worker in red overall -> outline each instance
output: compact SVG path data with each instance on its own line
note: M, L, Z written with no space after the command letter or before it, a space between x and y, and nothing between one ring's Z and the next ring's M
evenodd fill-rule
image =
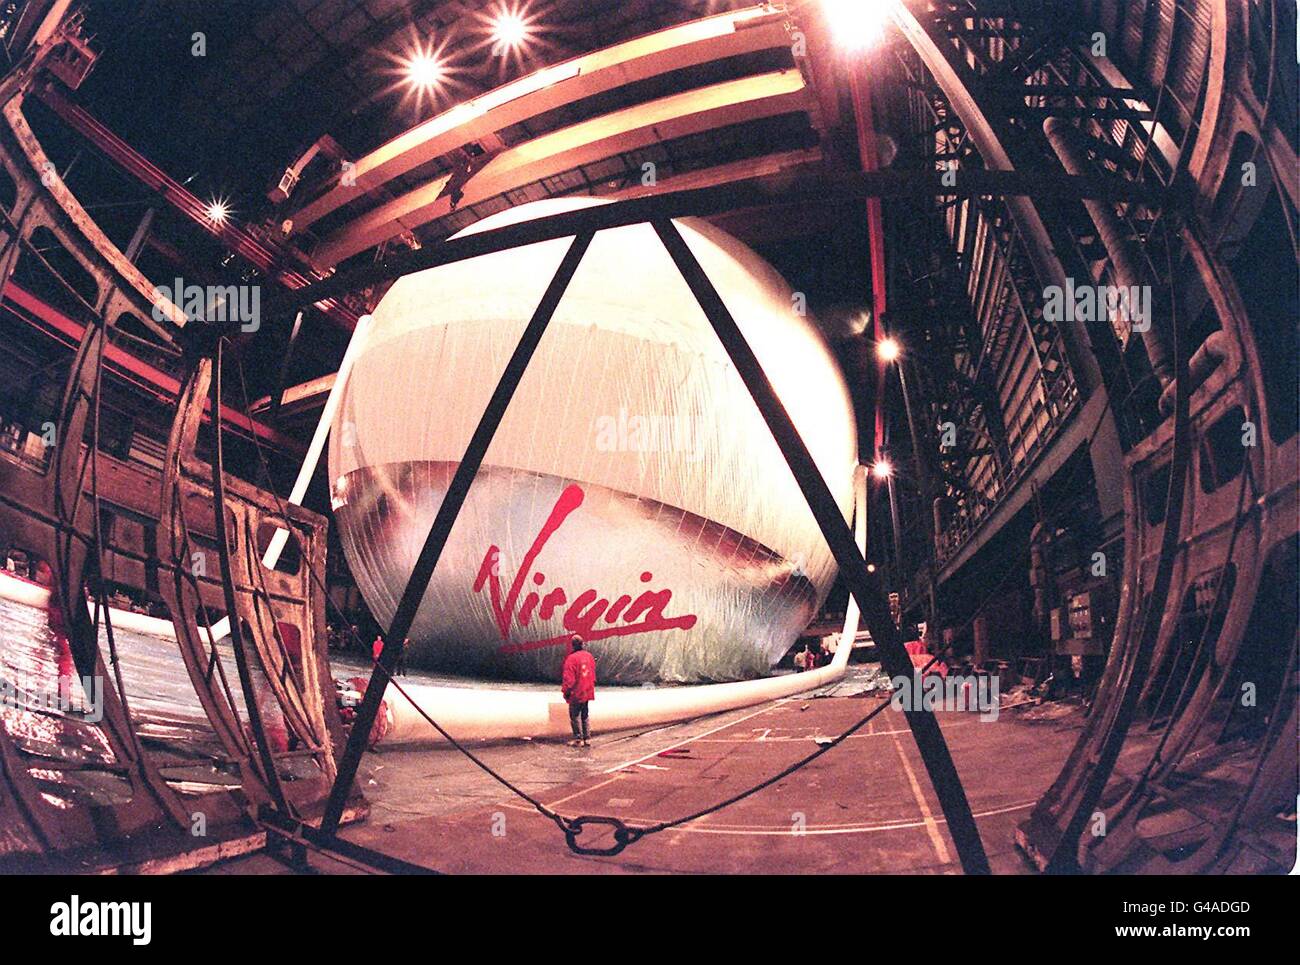
M589 702L594 699L596 678L594 657L584 647L582 638L575 634L570 641L570 652L566 657L563 665L561 687L563 695L568 705L573 738L568 745L589 747Z

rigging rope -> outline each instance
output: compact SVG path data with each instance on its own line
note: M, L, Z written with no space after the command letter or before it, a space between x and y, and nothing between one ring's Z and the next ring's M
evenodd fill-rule
M886 700L830 742L769 778L729 798L681 818L641 827L629 826L616 817L590 815L568 818L554 811L503 776L453 737L380 665L376 664L390 686L403 696L420 717L437 731L455 749L502 786L554 823L564 834L568 848L579 854L610 856L618 854L628 845L648 835L668 830L712 814L753 795L792 774L842 743L893 703ZM607 849L580 845L577 839L587 825L601 825L614 827L615 844ZM286 525L289 518L286 507L273 482L261 440L253 439L258 458L270 492ZM340 618L346 617L328 594L326 585L308 559L303 562L310 577L322 591L328 604ZM246 414L251 406L242 358L237 354L235 358ZM347 620L342 619L349 633L364 649L365 643ZM936 655L918 672L924 674L940 657Z

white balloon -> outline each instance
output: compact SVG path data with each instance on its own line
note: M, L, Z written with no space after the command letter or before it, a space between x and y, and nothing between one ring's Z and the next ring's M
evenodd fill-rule
M560 304L500 426L429 586L412 631L412 661L494 675L553 679L575 629L589 641L602 681L699 681L752 677L766 672L814 615L834 579L834 562L781 453L705 316L649 225L599 231ZM332 427L329 462L336 514L350 567L373 614L387 626L454 470L507 362L571 241L562 239L467 260L402 277L382 299ZM810 319L795 312L794 294L774 270L740 242L704 222L686 218L677 225L744 333L847 517L857 444L851 401L839 367ZM483 220L472 232L601 202L590 199L555 199L521 206Z

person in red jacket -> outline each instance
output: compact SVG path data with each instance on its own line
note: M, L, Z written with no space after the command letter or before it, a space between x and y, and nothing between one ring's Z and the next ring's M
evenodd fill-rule
M594 657L585 650L582 638L575 634L570 641L571 650L563 663L561 689L569 708L569 715L573 736L568 745L589 747L589 702L594 699L596 678Z

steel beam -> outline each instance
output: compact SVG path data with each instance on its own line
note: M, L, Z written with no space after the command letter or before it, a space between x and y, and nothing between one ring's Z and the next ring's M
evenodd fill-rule
M82 108L51 85L35 90L37 97L68 125L126 173L157 194L175 210L280 284L293 290L309 286L316 277L304 265L301 271L285 266L285 262L299 256L294 252L273 247L235 224L217 224L208 216L208 205L147 159ZM339 302L327 298L316 306L347 331L354 327L358 314Z
M727 307L672 221L664 219L653 223L657 233L703 310L758 407L783 454L839 566L840 574L857 602L890 676L911 679L915 669L889 613L888 602L878 579L866 569L866 561L803 440ZM989 874L989 865L963 786L934 715L923 707L904 711L944 814L964 871L975 874Z
M21 317L74 348L81 343L86 325L64 314L11 281L3 287L3 301ZM109 344L104 349L105 366L127 382L137 386L167 404L175 404L181 391L180 381L116 346ZM225 425L280 451L300 455L306 450L304 444L278 430L227 406L222 406L221 417ZM211 421L211 403L205 401L205 421Z
M589 246L594 233L584 232L575 237L503 372L448 487L383 641L381 653L357 712L320 825L321 832L331 836L338 827L354 777L368 743L370 731L427 587L472 483L519 384L560 301Z
M448 189L453 175L447 174L376 207L338 229L325 239L311 257L321 271L405 232L452 214L458 205L469 206L575 168L679 138L740 123L809 110L814 103L799 71L787 70L749 76L675 94L605 114L532 139L495 155L463 185L463 196L455 201Z
M303 822L271 809L262 809L256 819L267 832L269 847L273 835L278 842L298 845L317 850L330 858L373 871L396 875L439 875L438 871L391 856L339 838Z
M348 169L350 185L341 184L341 175L335 175L325 190L292 213L293 232L300 232L335 210L430 161L540 115L623 86L690 67L761 50L787 47L791 44L783 13L765 3L672 27L550 66L459 104L405 132L354 162Z
M957 115L987 167L994 170L1010 171L1015 169L1007 150L973 95L968 81L951 62L911 9L919 4L914 0L894 4L891 9L897 25L940 88L953 113ZM1041 284L1066 287L1066 275L1044 223L1029 196L1007 196L1006 204L1024 239L1026 250ZM1100 373L1086 328L1079 322L1069 322L1061 328L1071 367L1084 394L1088 394L1101 386ZM968 172L959 172L957 182L969 176Z
M873 197L910 198L993 195L1022 196L1048 193L1066 199L1102 198L1153 203L1161 196L1160 189L1136 182L1067 175L1061 172L980 170L962 173L955 186L943 184L943 171L912 172L883 170L867 173L827 174L794 181L784 174L633 199L546 216L453 239L416 250L394 251L378 262L343 271L304 288L279 293L268 298L263 310L270 318L288 318L301 307L417 271L523 245L664 218L716 215L744 208L759 208L779 204L817 204L833 198L847 203Z

